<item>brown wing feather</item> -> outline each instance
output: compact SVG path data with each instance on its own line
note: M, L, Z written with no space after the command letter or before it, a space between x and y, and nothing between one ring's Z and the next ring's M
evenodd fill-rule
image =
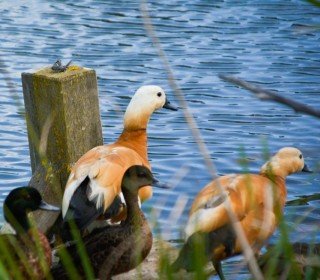
M223 176L207 185L196 197L191 208L190 217L187 228L188 235L193 231L192 223L197 223L196 229L205 232L213 231L229 223L230 219L226 209L225 205L221 203L212 207L208 207L212 201L217 200L222 194L217 182L219 179L219 184L223 191L227 193L229 202L234 213L240 222L244 219L249 219L251 211L255 211L262 208L260 216L254 218L264 219L269 217L269 227L274 229L276 220L270 218L277 207L282 209L285 199L286 192L284 183L278 182L275 189L273 182L264 176L252 174L246 174L242 175L233 175ZM244 221L248 224L250 222Z

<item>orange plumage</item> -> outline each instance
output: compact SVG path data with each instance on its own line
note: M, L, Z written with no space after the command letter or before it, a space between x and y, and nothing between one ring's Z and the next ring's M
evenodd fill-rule
M147 152L147 125L153 112L161 108L176 110L167 100L163 89L157 86L142 86L135 94L132 98L127 108L124 118L124 129L117 141L112 144L95 147L82 156L75 164L72 168L65 190L63 199L62 212L64 219L74 218L80 228L84 228L93 220L105 212L111 207L113 212L111 216L117 215L120 219L126 215L120 214L115 210L124 208L114 204L115 198L121 194L121 181L124 173L131 165L143 165L150 168ZM140 201L144 201L152 196L152 188L148 185L139 190ZM90 205L89 208L85 205Z
M260 174L233 174L220 177L214 180L204 187L196 197L191 207L189 219L185 230L187 238L186 244L182 250L179 257L173 266L176 270L180 268L188 268L189 264L184 260L186 255L190 253L188 248L192 247L191 242L195 242L195 236L201 236L205 241L207 248L208 259L211 259L221 278L223 277L220 265L220 261L225 258L241 253L242 249L240 242L234 231L228 212L228 205L235 215L244 232L250 246L257 253L274 231L279 223L279 218L282 213L286 200L287 192L285 182L286 177L290 174L301 171L307 171L302 154L297 148L287 148L282 149L265 164L261 169Z

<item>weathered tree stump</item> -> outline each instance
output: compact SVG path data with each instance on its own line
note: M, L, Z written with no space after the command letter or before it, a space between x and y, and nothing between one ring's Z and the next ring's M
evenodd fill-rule
M75 66L71 66L64 72L55 72L49 67L36 71L29 71L22 74L22 81L26 115L31 162L32 171L33 175L29 185L38 189L43 195L45 200L56 205L61 205L63 190L68 177L71 165L82 155L93 147L103 143L102 132L100 117L96 74L94 70ZM39 227L43 232L47 232L57 218L58 214L50 212L38 211L34 216Z

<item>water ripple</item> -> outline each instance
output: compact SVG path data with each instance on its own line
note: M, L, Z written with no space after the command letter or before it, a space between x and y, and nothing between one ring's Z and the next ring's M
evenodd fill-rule
M220 73L233 74L273 90L282 95L319 108L318 98L320 85L319 74L320 51L319 47L320 31L312 26L319 26L320 10L302 1L223 1L157 1L151 0L149 6L153 23L179 83L188 102L219 173L242 172L238 162L241 148L245 150L252 171L257 172L263 162L261 153L266 142L272 152L285 145L301 147L312 167L318 165L320 121L307 116L302 116L281 105L257 100L250 93L221 81L216 75ZM5 79L0 79L1 98L0 111L0 154L2 159L0 191L1 199L13 188L27 183L31 175L26 128L22 113L21 72L53 63L57 58L72 59L75 64L93 68L97 70L104 139L106 143L114 141L121 131L123 113L130 97L141 84L159 84L163 86L172 102L176 102L166 80L167 76L154 48L144 29L138 4L125 0L115 2L109 1L52 1L47 3L36 0L21 3L6 1L0 4L0 35L2 39L0 54L14 83L16 96L12 96ZM202 158L181 112L168 112L163 110L153 116L149 126L149 152L154 171L162 178L175 178L183 166L189 170L170 194L155 191L153 201L146 204L145 208L152 208L156 201L167 201L159 204L160 216L160 227L165 227L171 210L180 195L188 196L190 205L192 198L210 179ZM318 192L319 176L307 177L299 174L288 179L289 197ZM301 223L300 227L312 230L311 224L319 222L319 203L305 206L305 211L316 209L312 218ZM178 238L181 226L188 217L186 208L181 221L173 226L169 238ZM294 206L285 212L292 223L305 212ZM297 26L308 26L307 32L297 32Z

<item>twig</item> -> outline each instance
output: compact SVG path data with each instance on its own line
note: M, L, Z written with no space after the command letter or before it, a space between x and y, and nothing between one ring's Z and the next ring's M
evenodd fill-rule
M308 205L308 202L320 199L320 193L317 193L309 195L304 195L300 196L296 199L290 200L286 202L286 205L289 206L293 206Z
M155 47L158 52L158 54L161 59L168 77L169 83L180 105L183 109L183 113L186 121L190 128L192 134L198 146L212 177L215 178L217 177L215 168L212 161L211 162L210 154L204 142L200 131L189 109L188 110L188 105L180 88L177 83L172 70L170 64L158 38L154 30L148 10L147 3L143 0L141 2L141 10L144 22L145 28Z
M275 102L283 104L291 108L297 112L303 113L320 118L320 110L311 107L301 103L279 95L269 90L264 89L260 87L233 76L229 76L220 74L219 77L225 81L232 83L250 91L256 95L259 99L264 100L268 100L275 101Z
M161 46L161 44L154 30L148 10L146 1L142 0L140 8L144 22L145 28L155 47L167 73L169 83L180 105L183 109L183 113L186 121L196 142L204 160L208 170L213 179L218 177L215 167L211 159L210 154L200 132L200 131L193 116L188 108L188 105L185 99L182 91L178 85L175 78L169 62ZM244 233L243 228L239 225L237 217L231 208L230 202L226 199L225 204L230 219L241 245L243 252L245 258L255 279L264 279L262 274L259 268L253 252ZM222 189L218 181L217 185Z

